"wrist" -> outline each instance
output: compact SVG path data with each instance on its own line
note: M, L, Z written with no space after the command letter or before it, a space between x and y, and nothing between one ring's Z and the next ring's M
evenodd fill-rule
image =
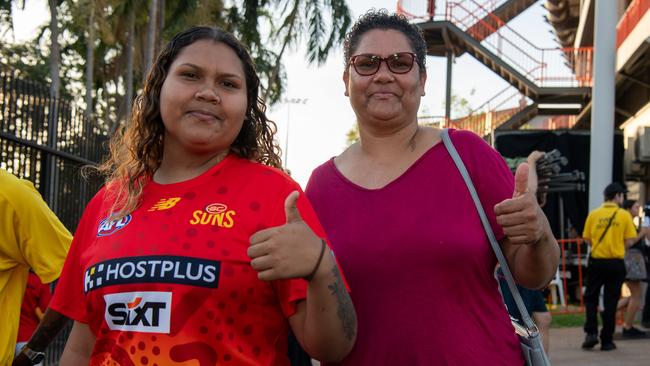
M327 251L328 247L324 239L320 238L321 243L320 250L318 257L314 266L311 272L305 276L303 277L306 281L311 282L317 273L320 267L325 255L326 250Z
M30 362L33 365L39 364L41 362L45 359L45 354L44 352L35 350L29 347L29 343L28 345L26 345L21 349L20 354L26 357Z

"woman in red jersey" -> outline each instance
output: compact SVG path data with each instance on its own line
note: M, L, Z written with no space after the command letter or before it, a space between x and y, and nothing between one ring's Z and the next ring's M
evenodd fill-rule
M175 36L158 57L149 74L142 93L135 102L133 115L123 135L112 140L110 159L99 169L108 176L106 186L89 202L80 223L58 287L50 308L76 320L61 361L61 365L133 365L214 364L253 365L287 365L287 334L290 328L310 356L327 361L341 360L351 349L356 337L356 316L336 262L324 240L324 232L299 186L280 170L279 150L273 140L275 125L265 117L265 104L258 98L259 80L248 52L231 34L216 28L194 27Z

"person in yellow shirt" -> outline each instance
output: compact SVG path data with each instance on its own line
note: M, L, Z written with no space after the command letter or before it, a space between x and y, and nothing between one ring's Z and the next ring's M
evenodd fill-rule
M604 287L602 321L603 325L600 333L601 351L609 351L615 349L616 345L612 341L615 328L615 313L622 285L625 280L626 272L624 260L625 250L639 240L644 233L637 234L631 214L627 211L619 207L623 202L627 188L615 182L608 185L604 191L604 204L590 212L584 225L583 238L591 247L591 253L587 270L587 285L584 297L586 314L586 321L584 326L585 340L582 345L582 349L591 349L599 342L598 335L597 309L601 286Z
M4 169L0 169L0 313L3 319L0 334L0 365L8 365L12 362L18 329L22 299L25 290L30 267L37 274L43 283L50 283L59 277L66 256L71 243L72 237L70 233L50 209L30 182L18 178ZM31 362L41 360L44 355L40 352L25 351Z

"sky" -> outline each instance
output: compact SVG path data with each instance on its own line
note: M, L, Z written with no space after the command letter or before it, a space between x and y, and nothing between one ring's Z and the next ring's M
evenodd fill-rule
M278 126L276 137L282 149L287 151L286 164L294 179L304 188L313 169L345 149L347 132L355 126L355 117L348 100L344 95L342 47L331 53L326 63L320 66L307 64L303 46L286 55L284 62L288 76L285 99L292 102L282 102L270 107L268 115ZM452 77L452 92L468 100L472 106L477 107L508 85L505 81L470 56L465 54L455 60ZM444 116L446 58L428 56L426 61L428 78L425 90L427 95L421 100L420 115ZM542 19L545 12L539 1L508 24L511 27L540 47L558 47L552 36L550 26ZM45 0L26 1L25 12L15 8L15 28L17 41L32 37L35 28L49 21L49 11ZM396 0L347 0L354 20L370 8L396 10ZM427 0L404 0L404 6L413 13L422 13ZM484 3L488 0L477 0Z

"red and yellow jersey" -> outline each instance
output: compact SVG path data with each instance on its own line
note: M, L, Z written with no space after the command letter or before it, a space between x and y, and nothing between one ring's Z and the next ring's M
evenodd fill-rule
M221 364L244 365L286 365L288 318L295 313L295 304L306 297L307 282L301 279L267 282L259 280L246 253L251 235L260 230L285 224L284 200L290 192L301 188L281 171L231 155L199 177L181 183L162 185L152 182L147 184L140 207L129 215L115 222L106 219L111 203L104 189L88 204L77 231L51 306L55 310L88 325L97 338L90 365L210 365ZM301 192L297 206L303 218L319 237L325 236L309 203Z

